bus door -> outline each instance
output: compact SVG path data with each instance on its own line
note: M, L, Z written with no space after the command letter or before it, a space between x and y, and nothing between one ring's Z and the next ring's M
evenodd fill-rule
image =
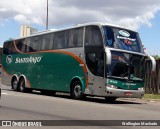
M88 86L89 94L94 95L103 95L103 92L105 95L105 81L106 79L104 77L104 54L105 56L104 52L102 36L100 30L98 26L88 26L87 28L86 26L85 41L85 59L89 73L88 71Z

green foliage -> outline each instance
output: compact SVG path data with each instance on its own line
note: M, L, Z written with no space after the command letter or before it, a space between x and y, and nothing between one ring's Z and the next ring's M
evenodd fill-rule
M160 100L160 94L145 94L144 97L144 99L150 99L148 100L152 99L156 99Z
M152 56L156 59L160 59L160 56L158 55L154 55Z

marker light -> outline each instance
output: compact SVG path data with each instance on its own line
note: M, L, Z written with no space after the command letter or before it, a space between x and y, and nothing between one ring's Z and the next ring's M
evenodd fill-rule
M118 89L118 87L113 85L107 85L107 87L115 89Z
M144 88L142 87L140 88L137 89L139 90L144 90Z

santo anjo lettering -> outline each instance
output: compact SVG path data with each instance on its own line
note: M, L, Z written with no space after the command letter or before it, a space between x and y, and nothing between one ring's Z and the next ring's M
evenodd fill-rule
M35 57L21 58L17 57L15 63L35 63L33 64L40 62L42 57Z

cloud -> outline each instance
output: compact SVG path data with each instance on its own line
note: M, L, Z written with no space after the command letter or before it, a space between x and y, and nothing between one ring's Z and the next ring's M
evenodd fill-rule
M27 24L28 23L30 22L27 20L27 17L21 14L19 14L15 16L14 19L15 21L19 21L19 22Z
M147 25L148 27L152 27L151 19L153 19L154 18L156 13L160 10L160 1L158 0L49 0L49 25L54 27L58 26L71 25L89 22L109 22L109 23L122 25L136 30L142 25ZM1 1L0 6L0 21L2 21L6 19L13 19L18 22L22 24L33 24L44 25L45 27L46 15L46 0L15 0L13 1L7 0L3 1Z

